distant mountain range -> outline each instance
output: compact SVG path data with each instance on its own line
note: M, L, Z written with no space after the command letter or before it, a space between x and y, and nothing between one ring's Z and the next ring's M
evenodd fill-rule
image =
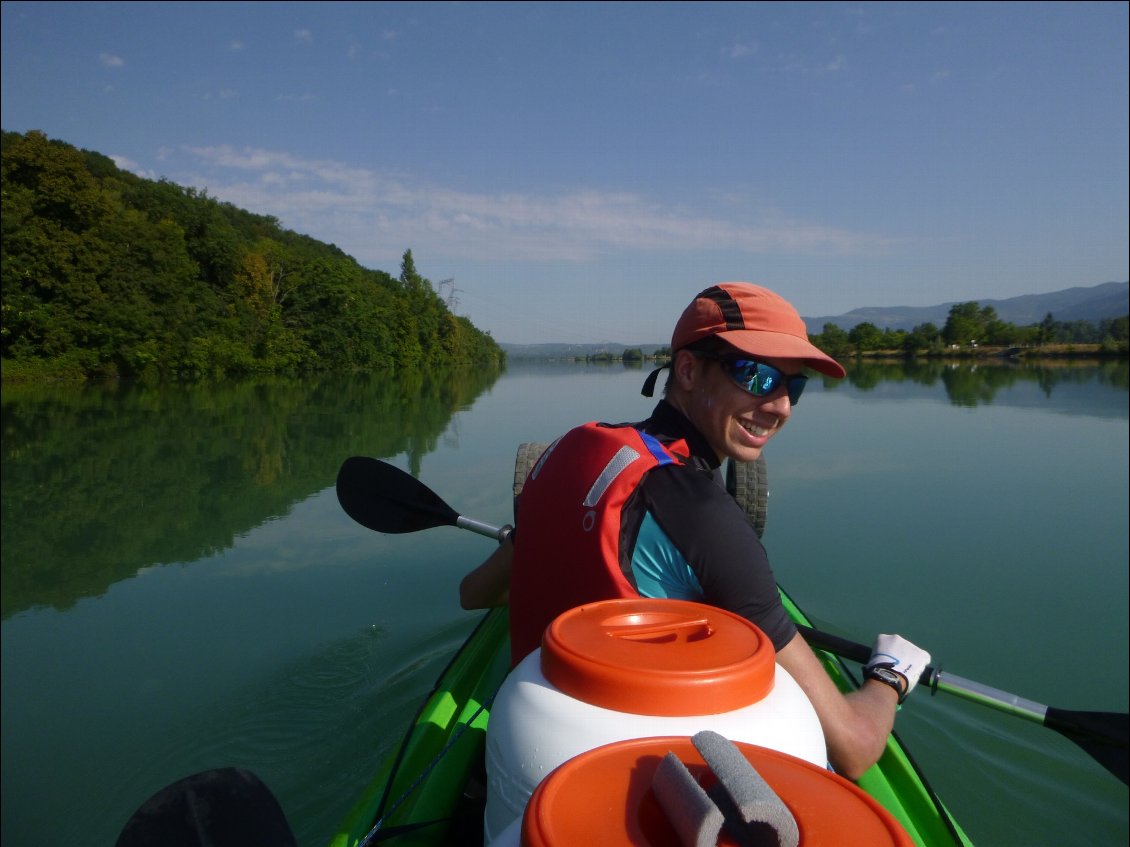
M1130 315L1130 282L1108 282L1091 287L1077 287L1044 294L1025 295L1001 300L977 299L981 307L992 306L1000 319L1018 326L1037 324L1050 312L1056 321L1084 320L1094 322ZM803 317L810 334L822 333L825 324L832 323L847 331L862 322L869 322L881 329L911 329L923 323L932 323L939 327L944 326L952 306L961 301L952 301L934 306L920 307L862 307L837 316ZM669 341L641 344L629 344L613 342L593 344L544 343L527 345L499 343L505 352L512 358L534 357L541 358L586 356L604 352L619 356L625 349L639 348L646 356L665 346Z
M1001 300L977 299L981 307L992 306L1001 320L1019 326L1027 326L1041 322L1049 312L1057 322L1082 320L1093 322L1125 316L1130 312L1130 282L1108 282L1092 287L1079 287L1043 294L1025 295ZM863 307L838 316L804 317L809 333L822 333L825 324L832 323L846 330L867 321L882 329L911 329L924 323L932 323L941 328L945 324L952 306L961 301L952 301L935 306L923 307Z

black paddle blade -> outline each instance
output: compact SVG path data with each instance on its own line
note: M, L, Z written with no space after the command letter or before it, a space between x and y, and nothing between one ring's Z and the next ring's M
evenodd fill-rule
M377 459L355 456L347 459L339 471L336 484L337 497L344 511L355 521L368 528L379 532L397 534L414 532L439 526L455 526L459 515L430 489L406 472Z
M224 768L195 774L166 787L146 801L127 822L116 843L116 847L298 847L280 804L265 784L249 771L239 768Z
M1058 732L1074 742L1125 784L1130 785L1130 754L1128 750L1128 737L1130 733L1130 714L1124 713L1070 711L1049 707L1043 725Z

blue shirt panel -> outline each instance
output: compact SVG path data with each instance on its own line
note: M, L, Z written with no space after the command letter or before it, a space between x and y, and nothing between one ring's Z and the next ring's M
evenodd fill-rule
M704 594L700 582L685 558L674 545L649 512L645 514L637 536L631 562L631 566L638 593L643 597L687 600L702 602Z

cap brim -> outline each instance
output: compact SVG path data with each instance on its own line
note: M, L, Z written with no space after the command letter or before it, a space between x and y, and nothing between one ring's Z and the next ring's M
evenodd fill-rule
M774 332L750 330L733 330L717 333L716 336L731 346L754 357L800 359L805 362L805 366L822 374L836 378L842 378L847 374L842 365L807 341L791 334Z

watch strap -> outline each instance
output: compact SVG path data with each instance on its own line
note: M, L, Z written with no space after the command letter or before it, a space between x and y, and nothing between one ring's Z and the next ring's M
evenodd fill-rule
M899 705L903 704L909 693L909 684L905 675L895 670L892 663L879 663L866 666L863 670L863 675L866 680L875 680L891 687L897 692Z

